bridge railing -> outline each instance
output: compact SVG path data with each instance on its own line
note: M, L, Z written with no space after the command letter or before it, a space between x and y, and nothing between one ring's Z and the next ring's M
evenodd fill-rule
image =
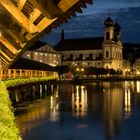
M4 69L1 69L0 72L0 79L2 80L7 79L22 78L38 77L46 77L51 76L55 77L53 76L57 77L59 75L55 72L47 71L31 70L17 69L6 69L8 70Z

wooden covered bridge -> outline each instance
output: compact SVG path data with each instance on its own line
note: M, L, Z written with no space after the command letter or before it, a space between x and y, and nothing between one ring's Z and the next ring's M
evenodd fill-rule
M52 28L54 28L58 26L64 22L67 22L71 17L76 16L75 12L82 12L81 8L86 8L86 4L92 4L92 0L0 0L0 52L1 68L10 68L11 64L29 47L31 46L43 35L50 32Z
M5 78L10 77L12 78L17 77L23 73L32 73L32 70L37 70L42 71L42 69L40 69L22 68L22 70L16 70L21 68L18 68L11 70L11 68L13 64L21 55L28 48L34 45L35 42L42 36L47 33L50 33L51 29L56 27L60 25L64 22L67 22L71 17L76 16L76 12L78 12L82 13L81 7L82 8L86 8L87 4L92 4L92 0L0 0L0 78ZM31 74L23 74L28 76ZM29 72L24 72L26 70ZM34 72L37 73L41 73L39 72Z

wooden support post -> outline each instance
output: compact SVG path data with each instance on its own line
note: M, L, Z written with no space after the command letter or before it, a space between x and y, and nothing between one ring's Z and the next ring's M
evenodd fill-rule
M16 76L16 69L14 69L13 78L16 78L17 74Z
M1 69L1 79L3 79L3 69Z
M20 69L20 78L24 77L23 76L22 73L22 69Z
M37 71L35 69L35 77L37 77Z
M27 70L25 70L25 79L27 76Z
M8 78L11 78L11 69L8 69Z

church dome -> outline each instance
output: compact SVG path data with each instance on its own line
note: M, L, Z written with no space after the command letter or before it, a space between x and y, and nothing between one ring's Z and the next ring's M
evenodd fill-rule
M117 21L114 25L116 31L120 31L121 28L118 22Z
M106 27L113 26L113 22L111 18L109 17L105 20L104 24Z

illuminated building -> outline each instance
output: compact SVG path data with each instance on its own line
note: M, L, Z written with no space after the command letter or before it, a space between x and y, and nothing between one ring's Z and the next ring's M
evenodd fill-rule
M135 73L136 74L140 74L140 58L138 59L137 59L133 65L133 69Z
M23 58L24 56L24 58L36 61L46 64L50 65L51 66L56 66L61 64L61 54L56 51L49 45L43 42L41 42L39 41L36 45L31 48L22 55Z
M121 40L121 28L119 24L116 21L115 25L110 17L109 17L105 20L104 25L105 25L104 30L104 37L89 38L75 39L64 39L64 31L62 31L61 38L61 40L55 48L55 49L61 53L62 53L62 64L64 65L68 65L72 67L88 67L90 66L104 68L112 68L116 70L122 70L124 69L123 64L124 64L123 55L123 48Z

